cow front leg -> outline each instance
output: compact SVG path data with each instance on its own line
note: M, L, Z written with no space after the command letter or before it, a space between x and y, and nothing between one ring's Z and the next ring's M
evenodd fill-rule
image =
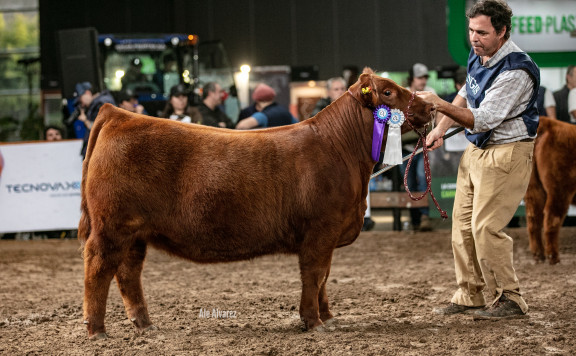
M304 324L306 330L313 330L323 325L320 315L320 304L322 304L325 318L331 315L328 309L328 300L325 290L320 294L321 287L325 284L330 265L332 251L321 253L316 249L303 249L307 252L300 254L299 259L302 283L302 292L300 306L300 316Z
M115 276L123 301L128 318L132 321L135 326L140 333L150 330L156 329L152 324L148 314L147 305L144 297L141 279L141 275L147 247L145 242L138 240L128 252L126 257L121 263Z
M333 315L329 309L329 303L328 296L326 290L326 283L327 283L330 271L331 260L328 265L328 268L326 272L325 277L320 287L319 292L318 298L320 318L323 323L326 324L326 322L333 319Z
M84 322L87 327L88 334L91 339L98 339L107 337L104 321L106 309L106 303L109 291L110 284L117 268L120 255L112 250L103 251L99 250L99 243L94 241L96 238L93 233L86 243L83 253L84 258L85 278L84 300L83 307Z

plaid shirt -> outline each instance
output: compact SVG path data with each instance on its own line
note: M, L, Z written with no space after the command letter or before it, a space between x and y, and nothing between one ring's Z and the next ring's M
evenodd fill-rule
M468 106L474 117L474 128L470 130L472 134L495 129L487 144L501 144L518 141L529 137L526 126L520 115L527 107L533 91L534 83L530 76L526 71L519 69L502 72L487 91L484 99L478 108L470 108L470 103L467 98ZM490 68L511 52L523 52L513 41L509 40L482 66ZM466 85L457 94L467 99ZM504 119L515 118L504 123Z

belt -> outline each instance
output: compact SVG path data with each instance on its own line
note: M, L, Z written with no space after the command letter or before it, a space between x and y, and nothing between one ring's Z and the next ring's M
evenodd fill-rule
M523 139L517 142L534 142L534 138L527 138Z

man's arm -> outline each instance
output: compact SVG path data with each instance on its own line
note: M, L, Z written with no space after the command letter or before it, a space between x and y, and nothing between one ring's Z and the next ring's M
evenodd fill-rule
M427 135L426 144L430 146L430 150L438 149L443 143L443 137L448 129L456 124L466 127L472 128L474 125L474 117L471 111L466 108L467 104L465 98L457 94L452 103L449 103L443 100L436 95L430 92L419 92L416 94L425 100L434 103L436 110L442 114L438 119L436 127Z
M267 127L268 123L268 119L266 115L264 113L260 112L256 112L251 116L247 118L241 120L237 123L236 128L237 129L252 129L258 127Z

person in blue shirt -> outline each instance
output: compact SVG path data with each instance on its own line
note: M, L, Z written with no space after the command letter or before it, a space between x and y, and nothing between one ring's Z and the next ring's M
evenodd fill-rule
M275 102L276 93L273 88L263 83L259 83L253 91L252 98L255 103L254 109L258 111L252 113L250 117L245 118L239 121L236 126L236 129L250 129L271 127L287 125L299 122L286 108L280 105Z

